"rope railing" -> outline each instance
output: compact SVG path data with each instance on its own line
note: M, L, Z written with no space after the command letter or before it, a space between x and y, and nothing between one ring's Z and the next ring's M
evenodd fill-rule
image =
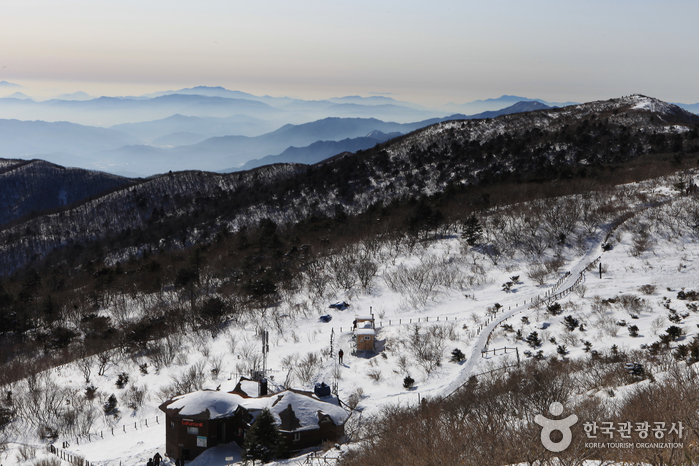
M513 352L517 354L518 356L518 348L514 347L500 347L502 348L498 348L490 349L491 350L485 349L481 350L481 357L483 358L487 357L489 353L493 353L493 356L496 356L498 351L502 352L502 354L507 354L508 352L513 353Z
M377 327L404 325L416 323L442 322L455 321L459 320L459 317L443 316L431 317L427 316L423 317L401 318L375 321ZM335 332L344 333L343 328L348 332L352 332L354 330L353 326L343 327L331 327Z
M57 456L60 460L66 461L75 466L95 466L84 458L54 446L55 445L47 445L47 451Z
M585 270L597 264L601 258L601 254L583 269L574 283L562 291L553 295L547 296L543 299L539 296L530 299L531 305L525 310L532 310L544 304L553 302L566 296L584 281L585 277ZM557 282L552 289L561 286L571 273L568 270ZM495 318L497 312L488 319L484 325L479 327L477 335L480 335L481 331L489 325ZM517 351L518 360L517 364L506 366L476 375L476 376L491 373L498 370L503 370L519 364L519 355ZM459 386L446 396L448 398L469 382L465 382ZM523 311L522 310L502 320L501 324ZM490 337L497 326L494 326L489 332L487 341L489 341ZM482 357L484 353L496 350L484 350L481 351ZM526 298L525 300L523 304L526 304Z

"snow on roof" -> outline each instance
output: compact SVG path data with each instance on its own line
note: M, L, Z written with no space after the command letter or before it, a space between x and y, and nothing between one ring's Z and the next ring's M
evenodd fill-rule
M249 410L256 410L260 411L265 408L268 408L274 416L277 422L281 423L280 413L287 409L290 403L296 417L300 423L298 430L304 430L317 428L319 419L318 412L328 415L336 425L343 424L349 415L345 410L334 404L306 395L289 390L266 397L245 400L245 407ZM251 413L256 417L257 413Z
M204 390L191 393L174 398L171 402L167 404L166 408L175 410L180 409L179 416L195 416L205 414L208 410L208 419L215 419L232 415L238 407L245 399L239 395L225 392L208 390Z
M260 387L258 382L250 380L240 380L240 390L248 396L251 397L259 397L259 391Z
M238 382L234 379L230 379L232 380L226 380L221 382L221 383L217 389L223 392L230 392L234 391L236 386Z
M369 315L364 315L362 316L355 316L356 320L373 320L374 318L373 316Z
M370 328L360 328L355 330L355 334L358 335L375 335L375 330Z
M248 410L255 416L264 408L268 408L274 416L277 423L281 423L280 413L285 410L291 405L295 415L300 422L299 430L317 428L319 419L318 412L328 415L336 425L342 424L348 418L348 413L338 406L311 396L289 390L268 396L256 398L244 398L237 394L218 391L204 390L177 397L167 404L166 409L181 409L178 414L182 416L194 416L202 414L208 411L209 415L208 419L214 419L233 415L239 405Z

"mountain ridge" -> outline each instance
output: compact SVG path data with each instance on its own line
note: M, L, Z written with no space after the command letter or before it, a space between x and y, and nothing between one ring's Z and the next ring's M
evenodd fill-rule
M360 213L374 205L386 205L394 201L502 182L529 182L585 176L588 170L608 164L623 164L645 155L672 153L696 153L699 149L699 117L675 106L643 96L630 96L625 98L587 103L577 106L506 115L494 119L449 121L435 124L352 154L345 153L313 165L275 164L243 172L220 174L190 171L155 176L97 198L61 212L61 223L51 216L40 216L5 229L0 234L4 248L0 253L0 267L5 273L70 244L139 231L144 245L158 236L168 244L192 244L205 240L213 229L226 228L234 232L265 217L279 223L301 221L312 213L333 216L338 206L350 213ZM197 226L185 235L172 236L167 226L186 217Z

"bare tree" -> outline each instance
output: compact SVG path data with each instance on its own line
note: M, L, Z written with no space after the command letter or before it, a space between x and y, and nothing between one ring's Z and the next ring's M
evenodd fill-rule
M366 255L359 259L355 265L355 272L359 280L361 286L363 290L367 290L370 286L374 278L378 271L378 265Z

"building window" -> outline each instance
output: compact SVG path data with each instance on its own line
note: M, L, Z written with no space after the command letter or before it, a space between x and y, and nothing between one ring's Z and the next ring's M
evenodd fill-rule
M301 434L297 432L298 433L294 433L293 441L295 442L300 441L301 437Z
M173 429L175 428L175 423L171 421L170 424L170 428Z
M194 435L198 435L199 431L199 429L198 427L194 427L188 426L187 429L187 433L190 434Z
M370 336L366 336L365 335L364 340L367 341L371 340L371 337Z

